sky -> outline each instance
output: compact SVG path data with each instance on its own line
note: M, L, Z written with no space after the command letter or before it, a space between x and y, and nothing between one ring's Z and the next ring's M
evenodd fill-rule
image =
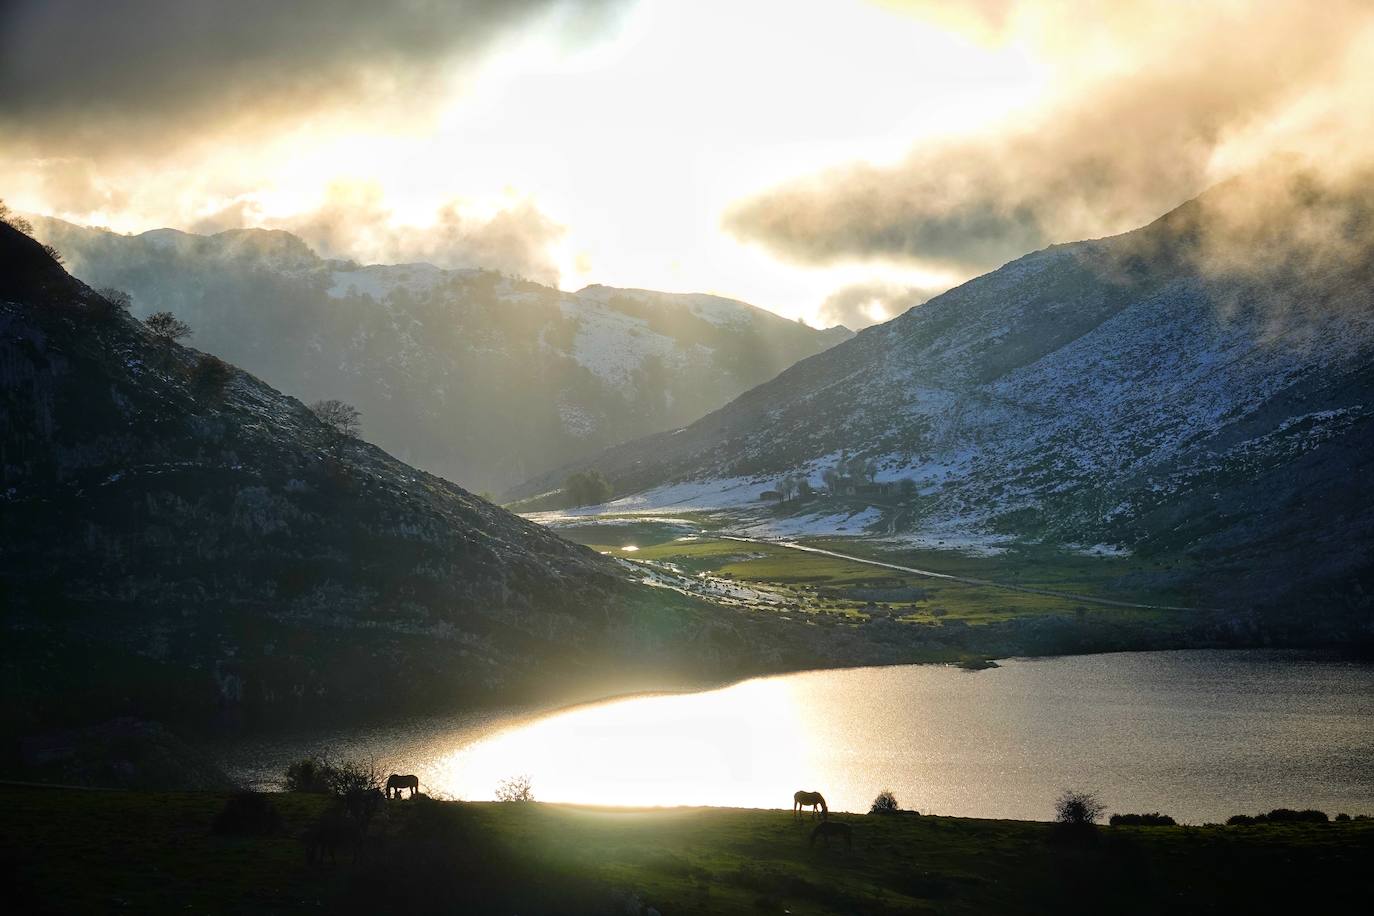
M1339 171L1363 164L1374 91L1374 4L1365 0L1116 0L1112 3L1060 0L694 0L402 0L391 5L353 0L0 0L0 195L15 209L131 232L167 226L205 233L249 225L291 229L326 256L490 267L573 290L590 283L731 296L816 325L870 325L1035 248L1127 230L1155 218L1214 183L1283 154Z

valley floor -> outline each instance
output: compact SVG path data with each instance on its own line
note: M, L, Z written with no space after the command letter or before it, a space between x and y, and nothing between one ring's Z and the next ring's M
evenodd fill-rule
M647 582L760 614L777 615L818 627L848 628L904 648L903 661L971 662L1000 656L1262 644L1245 615L1213 607L1197 586L1203 573L1190 562L1011 543L992 553L945 546L915 547L872 536L838 536L767 540L744 536L731 516L704 512L664 515L539 516L562 536L618 558L640 572Z
M0 859L10 912L106 913L484 912L555 913L914 913L1215 912L1339 911L1367 901L1366 867L1374 850L1374 821L1234 827L1104 827L1069 837L1048 823L913 816L831 815L852 828L853 849L807 845L813 821L795 819L790 811L729 809L597 809L527 803L455 803L418 799L386 802L361 845L339 849L337 863L307 864L299 838L329 805L322 795L270 795L283 820L278 831L266 836L217 836L210 827L228 796L212 793L130 793L3 786L5 828L0 835Z

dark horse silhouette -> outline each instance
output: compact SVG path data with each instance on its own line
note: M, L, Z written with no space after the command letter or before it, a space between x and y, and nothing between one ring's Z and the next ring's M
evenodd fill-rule
M817 837L822 839L828 849L831 836L843 839L847 853L852 850L852 829L849 824L837 821L833 822L826 820L816 826L811 833L809 846L814 848Z
M818 809L822 814L822 818L828 818L828 807L824 798L819 792L814 792L801 790L794 793L794 817L799 816L802 808L809 805L812 809L812 818L815 819Z
M393 773L388 776L385 787L387 796L397 798L401 797L402 790L409 789L411 797L415 795L419 787L418 777L414 775L398 775Z

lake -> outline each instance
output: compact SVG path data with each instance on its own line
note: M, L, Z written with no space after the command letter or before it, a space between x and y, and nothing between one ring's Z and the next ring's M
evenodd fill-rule
M892 790L902 807L935 814L1049 820L1055 796L1065 787L1095 791L1111 812L1163 811L1189 823L1223 820L1231 814L1290 807L1374 814L1374 666L1313 654L1273 651L1175 651L1006 660L996 669L974 672L940 666L909 666L822 671L755 679L707 692L624 698L541 714L472 716L404 723L393 727L280 740L239 742L221 754L231 774L257 785L279 776L287 762L325 745L344 756L375 757L384 772L417 773L429 794L473 800L492 798L502 779L528 774L538 800L594 804L789 807L795 789L820 789L833 809L863 812L880 789Z

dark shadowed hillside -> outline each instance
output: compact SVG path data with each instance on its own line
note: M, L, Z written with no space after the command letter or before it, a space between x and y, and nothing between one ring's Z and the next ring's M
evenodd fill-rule
M155 714L202 721L214 709L271 720L301 712L349 717L533 696L555 699L805 664L819 657L772 622L761 622L640 584L618 563L568 542L356 439L338 439L298 401L198 351L158 340L140 323L70 277L33 240L0 223L0 573L5 725L38 726L120 713Z
M1351 612L1367 626L1374 575L1374 209L1364 184L1336 188L1283 171L1225 183L1139 230L1112 238L1060 245L1025 256L797 365L681 431L642 439L591 459L621 494L643 494L636 505L669 507L687 495L699 506L743 504L786 474L801 473L819 490L842 457L866 459L882 491L865 517L871 534L991 544L1025 542L1124 550L1164 558L1185 554L1209 570L1207 586L1227 606L1279 601L1318 620ZM526 497L555 488L567 468L515 488L511 497ZM805 508L810 532L825 533L830 510L822 499Z
M73 274L95 287L115 287L131 293L136 317L167 309L193 326L195 345L215 353L305 401L340 397L361 408L366 436L405 461L477 490L498 489L622 441L689 423L796 362L852 335L845 329L816 330L740 302L707 295L678 295L592 286L575 294L481 270L442 270L429 264L371 265L319 258L301 239L282 231L234 230L206 237L167 229L130 236L35 217L35 234L62 251Z

